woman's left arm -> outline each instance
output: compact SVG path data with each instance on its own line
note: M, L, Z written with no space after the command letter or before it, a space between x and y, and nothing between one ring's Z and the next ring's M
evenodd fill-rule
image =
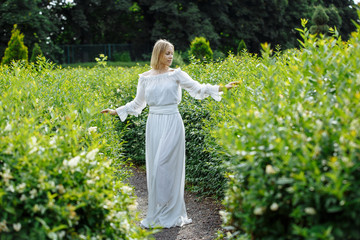
M220 93L223 92L224 88L230 89L234 87L239 83L237 82L231 82L223 86L207 84L201 84L198 82L192 79L186 72L180 71L179 76L180 86L186 90L190 95L196 99L203 99L209 96L211 96L214 100L218 101L222 100L221 99Z

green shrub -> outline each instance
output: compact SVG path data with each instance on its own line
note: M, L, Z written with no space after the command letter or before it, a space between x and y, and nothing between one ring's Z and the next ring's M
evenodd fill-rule
M263 57L258 64L254 65L250 62L246 62L249 73L237 90L237 96L225 99L232 108L227 121L224 121L215 136L231 157L227 164L229 172L229 185L224 201L226 211L222 212L226 227L230 232L226 239L360 239L360 197L359 193L360 183L359 161L360 151L360 123L359 119L360 99L359 65L360 59L360 36L359 29L346 44L336 37L317 39L306 30L299 30L303 37L301 50L293 50L271 56L269 46L264 44ZM239 61L238 67L243 67Z
M195 57L195 59L210 61L213 59L213 52L211 49L209 42L203 37L195 37L191 42L189 54Z
M150 233L136 225L135 209L136 205L131 188L122 182L129 174L122 155L122 144L112 122L113 118L99 113L107 106L114 93L108 90L125 75L126 68L59 69L41 59L35 64L23 66L19 63L0 66L0 143L0 235L2 240L14 239L145 239Z
M241 40L239 43L237 51L237 53L239 56L242 52L247 50L247 47L244 41L245 40Z
M215 50L213 53L213 56L214 60L219 61L221 61L225 59L226 57L226 56L223 52L219 50Z
M318 6L317 6L314 13L312 17L312 20L314 24L315 25L311 26L310 31L312 34L324 34L328 33L329 29L329 26L326 24L329 22L329 18L324 8L320 5Z
M113 60L119 62L131 62L131 58L130 53L129 51L125 51L123 52L117 52L113 54Z
M5 50L4 56L1 63L4 64L10 64L12 60L13 61L22 60L27 61L28 59L28 48L25 46L23 41L24 35L19 32L21 31L17 29L17 25L15 23L12 33L8 46Z
M41 49L39 45L37 44L39 43L35 43L33 48L32 53L30 60L30 62L36 62L37 58L37 57L41 56L39 57L43 56L42 50Z

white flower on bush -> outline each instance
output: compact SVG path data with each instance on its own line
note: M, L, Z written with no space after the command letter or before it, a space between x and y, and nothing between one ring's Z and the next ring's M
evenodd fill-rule
M7 184L9 183L9 180L13 179L13 176L11 174L10 169L5 169L5 170L4 172L0 172L0 174L2 177L4 182Z
M121 222L120 227L120 228L124 230L126 232L128 232L130 228L130 226L127 219L125 219Z
M4 220L0 222L0 233L3 232L9 232L9 229L8 229L6 220Z
M72 167L76 167L80 161L80 156L77 156L73 158L68 161L66 160L64 160L63 165L65 166Z
M122 218L126 217L127 213L124 211L120 211L116 213L115 216L117 219L124 219Z
M87 181L86 179L86 183L89 185L91 185L95 183L96 182L92 179L88 179Z
M37 138L34 136L33 135L30 139L29 144L31 148L35 147L37 144Z
M128 194L130 194L132 192L132 188L128 186L124 185L122 188L123 193Z
M276 172L276 170L272 167L274 166L267 164L269 165L266 165L265 173L266 172L268 174L275 174Z
M273 211L277 211L279 207L277 203L275 202L271 204L270 209Z
M15 191L15 189L13 185L12 184L8 186L6 190L9 192L10 192L14 193Z
M311 215L315 215L316 214L316 210L312 207L306 207L304 210L306 214Z
M24 201L28 199L27 198L25 194L22 194L20 198L20 201Z
M220 215L222 220L224 221L222 222L226 222L224 223L228 222L228 219L230 215L229 212L222 210L220 210L219 212L219 216Z
M30 198L32 199L36 197L37 195L37 190L36 189L32 189L30 192Z
M64 238L66 234L66 232L65 231L62 231L58 232L58 235L60 239Z
M93 132L97 132L97 127L89 127L88 129L88 133L91 134Z
M56 186L56 188L60 194L64 194L66 191L66 190L62 184L60 184Z
M263 207L257 207L255 208L253 213L256 215L263 215L265 211L265 208Z
M91 160L91 161L95 159L95 157L99 150L97 147L96 149L94 149L91 151L87 153L86 158L86 159Z
M112 209L114 206L114 202L113 202L109 200L105 200L103 207L105 209Z
M11 124L7 123L6 128L5 126L4 131L11 131L12 129L12 128Z
M50 146L54 147L56 144L58 137L57 135L56 135L52 137L49 142Z
M21 223L14 223L13 226L14 230L17 232L21 230Z
M7 154L12 154L13 152L14 145L11 143L9 143L6 150L3 152Z
M128 209L131 211L136 211L138 206L138 202L135 200L133 204L129 205L128 204Z

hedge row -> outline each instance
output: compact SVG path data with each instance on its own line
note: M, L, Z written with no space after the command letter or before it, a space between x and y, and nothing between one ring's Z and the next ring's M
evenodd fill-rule
M215 133L219 143L231 156L226 165L229 171L229 184L224 201L226 211L222 212L228 234L220 236L229 239L360 239L360 85L360 41L359 26L348 42L343 42L334 30L332 37L327 37L310 35L303 20L304 29L300 30L302 48L281 53L273 53L268 45L264 44L261 58L256 66L243 62L237 62L241 67L246 65L250 67L248 76L244 77L236 96L229 96L224 100L232 107L227 120L222 122L220 128Z
M0 239L144 239L150 234L136 225L136 204L131 187L120 182L128 176L121 150L122 144L114 128L110 118L99 113L102 108L107 106L111 93L110 89L118 79L118 74L122 72L122 68L58 69L44 59L40 59L37 64L27 65L21 62L0 66Z

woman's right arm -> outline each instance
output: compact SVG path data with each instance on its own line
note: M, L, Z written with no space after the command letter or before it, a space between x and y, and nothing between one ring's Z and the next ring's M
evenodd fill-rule
M128 114L138 116L146 106L145 95L145 89L142 83L142 79L139 79L138 83L136 96L133 101L130 102L125 105L118 108L114 110L112 109L106 109L101 111L101 113L108 113L111 115L116 115L116 114L120 117L121 121L125 121L126 117L127 118Z

